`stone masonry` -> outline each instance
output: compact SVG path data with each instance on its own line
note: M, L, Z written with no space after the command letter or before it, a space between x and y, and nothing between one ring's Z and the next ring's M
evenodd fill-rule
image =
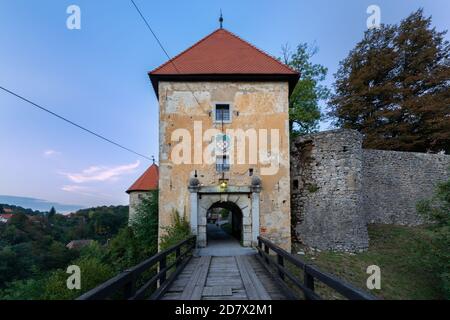
M296 223L295 229L298 238L304 243L309 246L324 250L329 249L357 251L366 249L368 245L368 237L362 205L362 143L362 138L359 133L351 131L331 131L319 134L303 136L296 139L291 147L291 154L292 210Z
M363 209L368 223L376 223L406 225L417 225L423 222L422 218L417 214L415 206L418 200L429 198L433 195L437 182L449 179L450 156L445 155L405 152L397 152L377 150L363 150L363 161L364 165L363 176Z
M306 245L323 250L358 251L368 249L367 223L376 223L410 225L416 225L423 222L415 208L417 201L431 196L438 181L442 181L449 178L450 156L442 155L362 149L362 135L354 130L334 130L299 137L291 144L291 204L294 226L297 238Z

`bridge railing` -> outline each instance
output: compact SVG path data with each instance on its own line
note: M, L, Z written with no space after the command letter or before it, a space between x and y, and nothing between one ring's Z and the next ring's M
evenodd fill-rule
M301 260L295 256L282 249L269 240L262 237L258 237L258 250L260 261L264 264L270 267L274 267L276 271L278 280L286 284L288 280L296 287L302 291L305 299L312 300L322 300L315 290L315 283L318 281L333 289L346 298L353 300L376 300L377 298L347 283L333 275L323 272L316 267ZM298 270L303 273L303 281L289 270L285 265L285 262L289 262ZM276 255L270 254L272 250Z
M196 244L196 236L191 236L185 240L157 254L135 266L121 273L80 296L76 300L99 300L119 298L130 300L138 300L146 298L153 299L157 299L166 291L168 287L189 261L192 256L192 252ZM147 273L152 277L144 281L140 278ZM139 283L139 288L136 287Z

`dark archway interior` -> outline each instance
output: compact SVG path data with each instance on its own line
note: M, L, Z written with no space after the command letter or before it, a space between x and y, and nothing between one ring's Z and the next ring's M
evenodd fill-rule
M209 208L208 213L217 212L217 210L212 210L219 208L227 210L231 216L231 223L229 228L223 228L223 230L230 234L233 237L239 241L243 240L242 239L242 222L243 218L241 209L233 202L216 202ZM208 238L213 235L208 234ZM223 220L222 223L226 223ZM207 215L211 216L210 214Z

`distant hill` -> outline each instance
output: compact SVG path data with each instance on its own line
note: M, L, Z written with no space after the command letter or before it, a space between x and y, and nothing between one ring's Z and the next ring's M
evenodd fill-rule
M19 206L24 208L29 209L35 210L43 212L48 212L53 205L58 213L63 213L74 212L80 209L85 208L83 206L63 204L29 197L11 196L4 195L0 195L0 204L3 204Z

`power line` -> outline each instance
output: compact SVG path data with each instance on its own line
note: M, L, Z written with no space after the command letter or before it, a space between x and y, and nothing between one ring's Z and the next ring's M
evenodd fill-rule
M132 3L136 9L140 16L144 22L161 48L167 57L178 73L180 73L180 72L173 61L168 53L155 33L152 29L147 20L144 16L139 8L136 4L134 0L131 0Z
M163 51L178 74L182 74L181 73L172 59L151 27L149 23L137 5L134 0L130 0L144 22ZM186 84L186 85L188 89L192 94L198 105L202 108L200 103L194 93L190 88L188 84Z
M88 129L62 116L61 116L54 112L16 93L1 86L0 85L0 89L38 108L70 124L91 134L99 138L116 146L148 160L152 161L152 159L146 156L126 147L107 138Z

